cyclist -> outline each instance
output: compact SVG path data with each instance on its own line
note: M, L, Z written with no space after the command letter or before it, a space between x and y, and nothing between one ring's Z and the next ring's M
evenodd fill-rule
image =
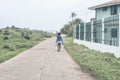
M60 32L59 34L58 32L56 41L57 45L57 51L59 52L61 49L61 44L63 44L63 40Z

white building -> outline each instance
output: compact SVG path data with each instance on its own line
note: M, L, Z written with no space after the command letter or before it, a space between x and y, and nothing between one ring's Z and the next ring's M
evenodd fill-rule
M90 48L91 49L98 50L102 52L108 52L113 53L116 57L120 57L120 0L113 0L115 1L111 1L106 3L91 7L88 9L95 10L96 14L96 18L90 22L86 23L82 23L74 27L74 41L75 43L82 44Z

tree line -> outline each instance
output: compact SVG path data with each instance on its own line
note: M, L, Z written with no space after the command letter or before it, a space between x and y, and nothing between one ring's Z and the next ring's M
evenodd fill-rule
M73 36L73 27L77 25L78 25L83 22L82 19L78 18L75 17L77 16L76 13L72 12L71 15L70 19L71 17L72 19L72 20L68 22L68 23L63 26L64 27L60 29L62 30L60 30L62 34L65 34L70 37Z

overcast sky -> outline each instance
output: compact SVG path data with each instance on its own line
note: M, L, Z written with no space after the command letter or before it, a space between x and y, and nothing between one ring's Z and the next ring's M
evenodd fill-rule
M37 29L47 31L56 31L63 27L63 25L67 23L67 22L71 20L70 16L71 12L75 12L77 15L77 17L81 18L85 21L88 21L95 16L94 13L94 11L88 10L88 6L89 7L106 2L111 0L18 0L0 0L0 27L12 26L13 25L24 28Z

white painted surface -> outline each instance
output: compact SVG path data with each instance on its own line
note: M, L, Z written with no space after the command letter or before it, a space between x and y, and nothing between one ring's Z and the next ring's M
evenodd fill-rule
M120 12L119 15L119 30L118 35L119 33L118 37L119 35L119 47L120 45Z
M103 52L109 52L114 54L117 58L120 57L120 47L112 46L102 44L91 42L84 41L80 40L74 39L74 43L85 45L87 47L91 49L97 50Z
M102 44L104 44L104 18L102 18Z

